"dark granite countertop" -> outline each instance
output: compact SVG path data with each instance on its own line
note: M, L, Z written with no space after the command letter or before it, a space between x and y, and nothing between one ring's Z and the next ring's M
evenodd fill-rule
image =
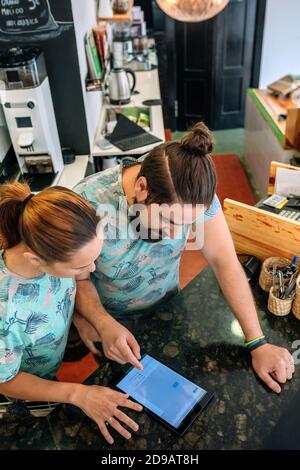
M30 417L16 420L12 417L0 420L0 449L144 449L148 450L167 449L267 449L269 439L295 398L300 387L299 370L297 366L293 380L284 385L280 396L268 391L252 371L250 354L242 347L243 339L238 326L219 288L211 269L207 268L190 283L180 294L156 310L152 316L124 323L136 335L143 352L152 353L205 388L215 392L215 398L204 414L197 419L183 438L175 435L145 413L131 415L140 425L139 431L128 441L114 433L115 441L113 447L106 444L96 425L77 408L69 406L60 406L47 418L38 419ZM263 330L270 342L286 347L291 353L293 341L300 339L300 322L291 314L286 317L276 317L267 311L267 295L256 286L253 290ZM108 384L118 366L108 361L89 379L88 383Z

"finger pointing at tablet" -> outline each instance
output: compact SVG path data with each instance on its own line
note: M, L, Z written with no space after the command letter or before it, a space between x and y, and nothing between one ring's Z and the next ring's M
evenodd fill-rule
M140 360L140 354L134 354L133 344L135 348L135 349L139 348L138 344L133 336L132 338L128 338L126 343L121 345L120 348L123 354L123 357L126 358L126 363L130 363L131 364L135 367L141 370L143 370L143 366L142 365L137 358L137 356Z
M102 322L100 331L99 332L101 337L104 353L106 357L119 363L122 364L128 363L141 370L144 369L143 368L140 362L140 348L136 340L130 331L118 322L108 315Z

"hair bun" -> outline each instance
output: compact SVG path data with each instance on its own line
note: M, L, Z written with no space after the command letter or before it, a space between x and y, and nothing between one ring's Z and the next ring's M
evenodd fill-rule
M214 140L212 134L207 127L203 122L199 122L193 126L183 138L181 141L181 145L187 150L192 153L201 156L199 157L205 156L212 153L214 144Z

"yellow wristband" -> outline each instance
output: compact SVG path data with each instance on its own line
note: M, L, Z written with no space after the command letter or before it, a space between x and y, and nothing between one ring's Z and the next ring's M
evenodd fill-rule
M244 345L246 347L251 344L261 339L265 338L265 335L263 335L261 336L256 338L248 342L245 342Z

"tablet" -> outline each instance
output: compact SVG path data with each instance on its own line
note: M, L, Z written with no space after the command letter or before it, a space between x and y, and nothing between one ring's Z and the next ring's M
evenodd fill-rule
M126 372L124 372L114 385L117 389L127 394L138 403L142 404L145 410L169 428L181 436L185 433L196 418L204 409L213 398L213 393L209 392L177 372L149 354L144 354L140 361L145 369L142 371L131 366Z

